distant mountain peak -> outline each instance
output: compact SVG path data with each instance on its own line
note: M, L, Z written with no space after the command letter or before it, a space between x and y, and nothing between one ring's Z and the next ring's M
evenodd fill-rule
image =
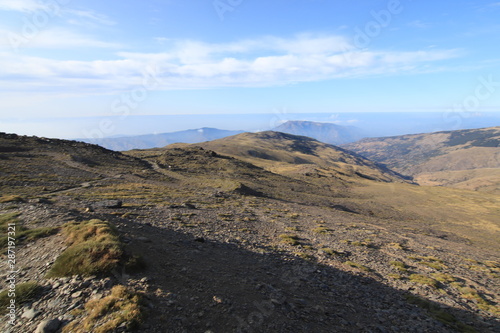
M200 128L168 133L161 133L133 136L114 138L90 139L79 139L82 141L99 145L112 150L119 151L123 151L135 149L145 149L163 147L175 143L196 143L213 140L237 134L243 133L243 131L223 130L207 127Z
M366 137L366 135L362 130L352 126L343 126L338 124L295 120L293 121L287 121L272 130L275 131L310 137L323 142L336 145L354 142Z

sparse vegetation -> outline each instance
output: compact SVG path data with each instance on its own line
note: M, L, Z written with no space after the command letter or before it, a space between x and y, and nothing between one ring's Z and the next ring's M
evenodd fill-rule
M397 269L401 272L406 272L408 271L406 266L407 265L400 261L389 261L390 265L391 265Z
M411 274L409 278L410 280L411 281L419 284L431 286L431 287L436 288L438 287L437 281L427 276L420 274Z
M331 231L327 228L323 227L319 227L312 230L312 231L316 233L323 234L327 234Z
M83 222L72 222L63 226L63 232L66 236L66 241L69 246L57 259L48 273L46 277L55 277L77 275L91 275L106 274L116 267L122 258L123 253L122 246L116 232L109 223L98 220L91 220Z
M357 268L367 272L371 271L370 268L367 267L359 263L354 262L350 261L346 261L344 264L348 265L348 266Z
M331 248L330 248L325 247L320 249L321 251L322 252L332 256L338 254L338 252Z
M299 245L299 238L297 235L291 234L280 234L279 237L283 243L294 246Z
M47 237L54 234L58 232L59 229L56 227L45 227L41 228L29 229L23 226L18 218L19 214L17 213L9 213L7 214L0 215L0 249L4 249L7 248L8 242L8 228L9 224L13 224L15 227L15 233L16 245L24 244L35 240L40 238Z
M442 270L444 268L443 265L437 262L427 262L423 261L419 263L422 265L424 265L430 267L437 270Z
M489 302L476 290L472 288L468 287L463 287L465 288L460 288L459 290L463 298L464 298L472 300L477 303L477 306L481 309L489 312L496 315L500 315L500 307L493 305Z
M2 195L0 198L0 203L18 202L24 202L24 200L21 196L17 195Z
M457 320L454 315L451 314L440 307L438 305L424 299L411 294L404 295L408 302L415 305L419 306L421 308L426 310L432 317L446 325L451 327L462 333L478 333L474 328L468 325L462 323Z
M15 286L15 299L17 306L21 305L28 302L32 301L37 294L41 287L38 283L34 282L28 282L24 283L20 283ZM0 293L0 315L7 313L7 307L10 303L11 297L9 297L9 290L5 290Z
M456 280L454 277L448 274L444 273L431 273L432 278L433 278L438 281L444 283L448 283L455 282Z
M125 286L120 285L113 287L110 295L101 299L91 300L85 304L85 312L86 316L82 319L77 319L63 328L62 333L81 332L89 332L104 333L113 332L119 327L123 325L128 331L138 326L142 318L142 313L139 295L130 291Z

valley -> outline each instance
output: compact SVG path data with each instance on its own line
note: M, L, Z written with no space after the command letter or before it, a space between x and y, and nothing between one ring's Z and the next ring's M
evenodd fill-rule
M481 191L491 193L500 193L500 180L498 176L500 164L500 127L491 127L479 129L452 131L379 138L370 138L346 145L345 148L356 152L368 158L383 164L394 170L413 177L417 182L423 185L444 186Z

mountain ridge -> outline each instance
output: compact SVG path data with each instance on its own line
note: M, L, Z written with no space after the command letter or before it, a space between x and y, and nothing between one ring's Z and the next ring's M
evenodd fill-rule
M254 133L244 133L208 142L200 143L196 145L235 157L241 158L274 172L290 175L297 172L305 174L314 173L318 175L324 172L337 176L358 177L383 181L408 181L409 179L402 176L383 166L368 160L361 156L336 146L321 142L313 138L274 131L265 131Z

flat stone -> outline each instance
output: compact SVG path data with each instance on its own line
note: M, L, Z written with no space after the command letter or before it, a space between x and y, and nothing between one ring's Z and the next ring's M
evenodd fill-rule
M34 318L39 314L40 314L40 311L36 311L33 309L29 309L25 311L24 312L21 316L22 318L26 318L26 319L30 320Z
M41 322L40 323L37 327L35 333L55 333L61 325L61 321L58 319L48 319Z

